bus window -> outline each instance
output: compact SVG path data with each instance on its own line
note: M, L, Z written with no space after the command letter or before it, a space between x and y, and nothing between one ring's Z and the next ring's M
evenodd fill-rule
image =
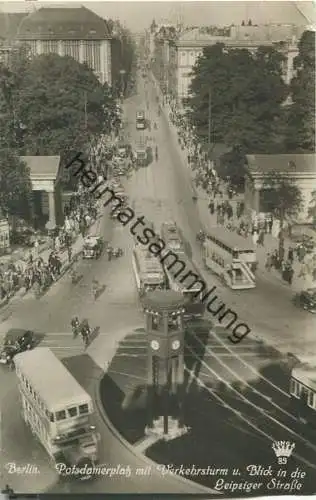
M233 251L232 256L233 254L233 259L238 259L239 257L239 252L237 251Z
M66 412L64 410L56 412L56 421L65 420L66 418Z
M46 416L49 420L50 422L54 422L54 414L50 412L47 409L45 412Z
M89 409L88 404L81 404L83 405L79 405L79 413L80 415L85 414L89 412Z
M307 402L308 406L311 406L309 407L314 408L314 397L315 395L312 391L308 391L308 395Z
M77 408L78 407L70 407L72 408L68 408L68 411L69 417L76 417L78 413Z

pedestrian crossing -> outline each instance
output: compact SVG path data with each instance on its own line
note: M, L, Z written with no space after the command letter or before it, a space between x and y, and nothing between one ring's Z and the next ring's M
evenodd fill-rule
M46 347L50 348L59 359L71 357L81 355L85 352L85 347L83 342L81 336L74 338L72 332L67 332L63 333L47 333L43 338L39 340L37 347Z

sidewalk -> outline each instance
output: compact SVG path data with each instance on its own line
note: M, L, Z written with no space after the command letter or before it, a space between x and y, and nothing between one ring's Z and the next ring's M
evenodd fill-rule
M55 282L45 291L43 295L45 295L46 291L48 290L63 277L68 270L75 264L82 251L84 239L80 233L76 237L76 238L72 246L72 258L70 263L68 259L68 254L67 250L60 252L61 264L62 264L61 271L60 275L57 277ZM9 298L4 298L0 303L0 308L8 304L13 301L21 300L28 295L34 292L33 288L26 292L23 286L11 297ZM88 229L87 234L97 232L100 225L103 214L99 212L97 218L91 225ZM47 262L52 249L48 243L42 246L44 247L39 251L39 255ZM22 256L19 250L19 257L15 259L11 259L12 262L20 260L25 260L26 255Z
M299 276L301 266L296 259L293 266L294 270L294 275L292 285L290 285L283 280L280 272L275 270L267 271L265 267L267 254L272 252L278 248L279 243L277 238L269 234L265 234L264 246L257 246L257 255L258 265L257 276L263 278L278 286L288 288L290 286L294 293L310 287L316 286L311 277L307 275L305 279ZM217 226L217 218L216 213L211 216L208 206L211 197L201 188L195 187L193 182L194 178L194 174L187 160L188 151L180 147L178 140L178 132L176 127L169 119L169 115L172 111L169 104L166 101L162 109L168 121L171 134L178 147L178 151L182 159L183 164L187 169L191 179L192 185L197 194L197 206L202 227L206 232L208 227ZM291 239L285 238L285 256L290 246L294 247ZM162 94L156 81L153 76L153 81L158 95L162 98ZM216 201L224 201L228 199L226 192L222 198L217 197ZM233 208L236 203L233 198L230 202ZM313 257L311 257L305 259L307 263ZM231 222L236 222L236 217Z

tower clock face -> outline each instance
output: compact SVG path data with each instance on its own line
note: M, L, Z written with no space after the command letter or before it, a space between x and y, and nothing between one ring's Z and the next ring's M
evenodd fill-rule
M171 345L172 350L176 351L177 350L180 348L180 341L178 340L174 340Z
M158 341L154 340L152 340L150 344L151 348L155 351L157 351L159 349L160 345Z

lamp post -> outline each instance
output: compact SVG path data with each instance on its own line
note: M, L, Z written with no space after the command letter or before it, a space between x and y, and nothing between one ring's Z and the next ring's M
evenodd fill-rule
M123 69L122 68L119 72L121 77L121 98L123 101L124 93L124 76L126 73L127 72Z

